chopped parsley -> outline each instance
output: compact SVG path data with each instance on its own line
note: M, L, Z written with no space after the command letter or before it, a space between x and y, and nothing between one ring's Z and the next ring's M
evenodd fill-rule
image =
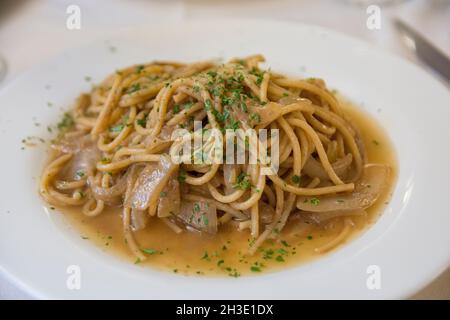
M301 180L300 176L296 175L295 175L291 177L292 181L293 182L296 184L299 184Z
M159 251L154 249L148 248L143 248L145 249L141 249L141 251L147 254L152 255L158 253Z
M256 84L259 85L262 83L264 75L264 71L261 71L256 68L252 68L252 71L251 69L250 74L254 75L257 79L256 80Z
M184 170L180 170L178 177L178 181L181 182L185 182L186 178L186 172Z
M66 112L67 113L64 113L62 120L57 124L57 128L62 131L65 130L67 130L74 126L75 123L73 118L70 113Z
M239 122L236 120L232 118L231 119L230 117L229 122L225 127L225 129L230 129L234 131L238 129L239 129Z
M251 188L251 183L249 179L249 175L243 172L238 175L236 184L233 185L233 188L243 190L247 190Z
M178 105L174 105L173 108L173 113L176 114L180 112L180 106Z
M273 258L274 251L271 249L264 250L263 248L263 259L268 260Z
M138 74L142 72L144 70L145 66L144 65L140 65L136 67L136 73Z
M149 75L151 76L147 76L146 78L151 81L155 81L159 79L160 77L157 75Z
M288 247L290 247L290 245L284 240L281 241L281 242L283 246Z
M258 266L251 266L250 269L252 272L261 272L261 268Z
M241 274L239 272L238 273L236 269L232 269L231 272L230 270L228 275L235 278L240 277Z
M80 178L81 178L85 175L84 171L80 170L79 169L76 173L76 176Z
M194 103L191 101L187 102L183 105L184 110L185 109L189 109Z
M213 71L209 71L208 70L207 75L213 78L216 78L217 74L217 72Z
M202 219L203 223L205 226L209 225L209 220L207 216L206 215L202 215Z
M138 119L137 122L138 125L144 128L146 128L148 116L148 113L146 113L142 119Z
M200 212L200 205L198 203L194 203L193 208L193 212L198 212L196 213Z
M101 163L106 164L107 164L111 163L111 159L105 157L101 159Z
M119 124L115 126L114 126L109 129L110 132L116 132L114 133L121 132L123 130L124 126L124 124Z
M206 250L204 254L201 259L201 260L205 260L210 261L209 255L208 254Z
M205 106L205 110L208 111L212 109L212 104L211 100L208 99L204 102Z
M138 82L137 84L133 84L128 90L127 93L130 94L131 94L140 90L141 88L140 84Z
M249 117L250 121L252 121L254 123L260 123L261 121L261 117L259 113L253 112L255 113L251 113Z

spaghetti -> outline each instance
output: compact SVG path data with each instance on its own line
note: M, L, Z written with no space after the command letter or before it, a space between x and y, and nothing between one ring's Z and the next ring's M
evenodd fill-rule
M360 214L375 202L383 190L390 172L389 166L378 164L368 164L359 131L347 118L338 100L321 79L293 79L258 67L265 60L260 54L242 59L235 59L225 64L206 62L187 64L172 62L157 62L129 67L116 72L108 77L88 94L82 94L72 108L58 125L61 130L50 149L50 158L40 180L40 193L46 202L55 206L79 206L86 216L93 217L101 214L109 207L120 207L122 211L123 230L127 245L135 256L141 260L146 258L133 236L134 231L142 229L153 219L161 219L177 238L178 233L190 231L214 235L226 224L236 224L236 230L249 230L252 239L247 252L252 255L266 240L276 238L290 220L299 219L304 223L324 226L332 220L340 222L342 230L334 240L317 248L318 253L328 251L344 241L352 227L352 216ZM174 163L169 155L175 143L172 134L174 130L182 128L193 134L195 121L200 121L205 130L269 129L279 129L279 171L270 175L262 175L262 164Z

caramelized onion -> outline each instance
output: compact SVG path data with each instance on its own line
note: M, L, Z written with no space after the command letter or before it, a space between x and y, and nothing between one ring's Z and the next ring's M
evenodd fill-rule
M94 198L101 200L107 203L115 203L119 201L121 196L125 191L127 187L127 180L128 174L123 175L112 187L106 188L96 185L95 181L93 176L90 176L87 180L93 194Z
M130 195L125 204L126 207L134 208L140 210L145 210L150 207L155 210L159 199L160 193L173 173L176 169L177 165L173 164L168 156L161 156L160 162L147 164L139 175L134 185Z
M322 181L330 179L320 162L311 156L306 162L303 168L303 170L309 177L313 178L317 177ZM341 179L345 177L347 171L350 167L353 159L352 154L347 154L346 156L338 160L331 165L336 173Z
M304 217L305 221L312 222L316 224L320 224L334 218L341 217L356 216L360 216L365 214L367 213L363 210L337 210L339 211L317 212L299 212L299 215L300 214Z
M178 215L180 210L180 186L178 180L175 178L171 178L161 192L157 210L157 215L162 218L164 217L168 217L172 215Z
M218 225L216 204L208 201L190 201L182 200L180 210L178 217L182 222L194 229L203 232L210 234L216 234ZM190 230L189 228L186 229Z
M356 210L361 210L369 207L376 201L384 189L390 173L390 167L385 165L369 164L364 167L363 177L355 184L355 188L353 192L346 194L337 194L313 197L299 196L297 202L297 208L304 211L315 212L343 211Z
M78 180L93 173L97 162L101 159L101 153L96 144L91 138L90 136L85 136L84 138L78 141L76 140L63 144L59 145L64 152L74 153L74 155L62 173L61 179L65 180Z
M146 210L142 210L132 209L131 212L131 225L134 231L137 231L145 228L148 222L149 218L148 212Z
M274 215L275 217L275 212L274 208L265 202L260 201L259 204L259 213L260 221L264 224L268 224L272 222Z

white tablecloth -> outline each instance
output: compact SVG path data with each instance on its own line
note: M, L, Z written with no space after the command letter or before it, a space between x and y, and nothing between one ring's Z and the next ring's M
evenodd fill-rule
M222 0L137 0L133 1L117 0L30 0L28 1L1 1L0 6L0 53L8 64L7 76L0 83L0 88L29 68L65 50L90 42L99 37L112 35L121 29L163 21L174 21L193 20L206 18L249 17L295 21L323 26L335 30L360 38L401 56L431 71L425 66L401 43L392 23L392 17L401 17L412 25L443 51L450 55L450 0L407 0L394 4L381 6L381 30L370 30L366 27L367 5L355 5L349 0ZM431 298L450 299L450 269L425 289L414 296L414 298ZM0 274L0 299L29 298L27 294L19 289ZM67 6L76 4L81 8L81 30L70 31L66 28Z

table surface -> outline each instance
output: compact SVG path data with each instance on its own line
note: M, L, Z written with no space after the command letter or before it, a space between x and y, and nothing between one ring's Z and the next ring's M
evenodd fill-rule
M398 17L407 22L429 39L440 49L450 55L450 0L415 0L395 1L388 5L381 5L381 28L377 30L370 30L366 27L367 13L367 5L352 3L356 0L228 0L167 0L137 1L113 0L11 0L0 3L0 55L7 61L7 74L0 84L0 89L20 74L33 66L51 58L61 52L90 42L99 37L112 35L118 31L135 26L171 21L176 22L208 18L247 17L293 21L323 26L359 38L400 56L433 73L434 72L421 63L409 49L401 42L392 22L393 17ZM418 299L450 299L450 268L433 282L411 298ZM25 299L33 297L22 291L0 274L0 299ZM81 10L81 29L69 31L66 27L67 10L68 5L78 5ZM434 76L447 86L450 85L435 73ZM371 3L377 1L365 1Z

